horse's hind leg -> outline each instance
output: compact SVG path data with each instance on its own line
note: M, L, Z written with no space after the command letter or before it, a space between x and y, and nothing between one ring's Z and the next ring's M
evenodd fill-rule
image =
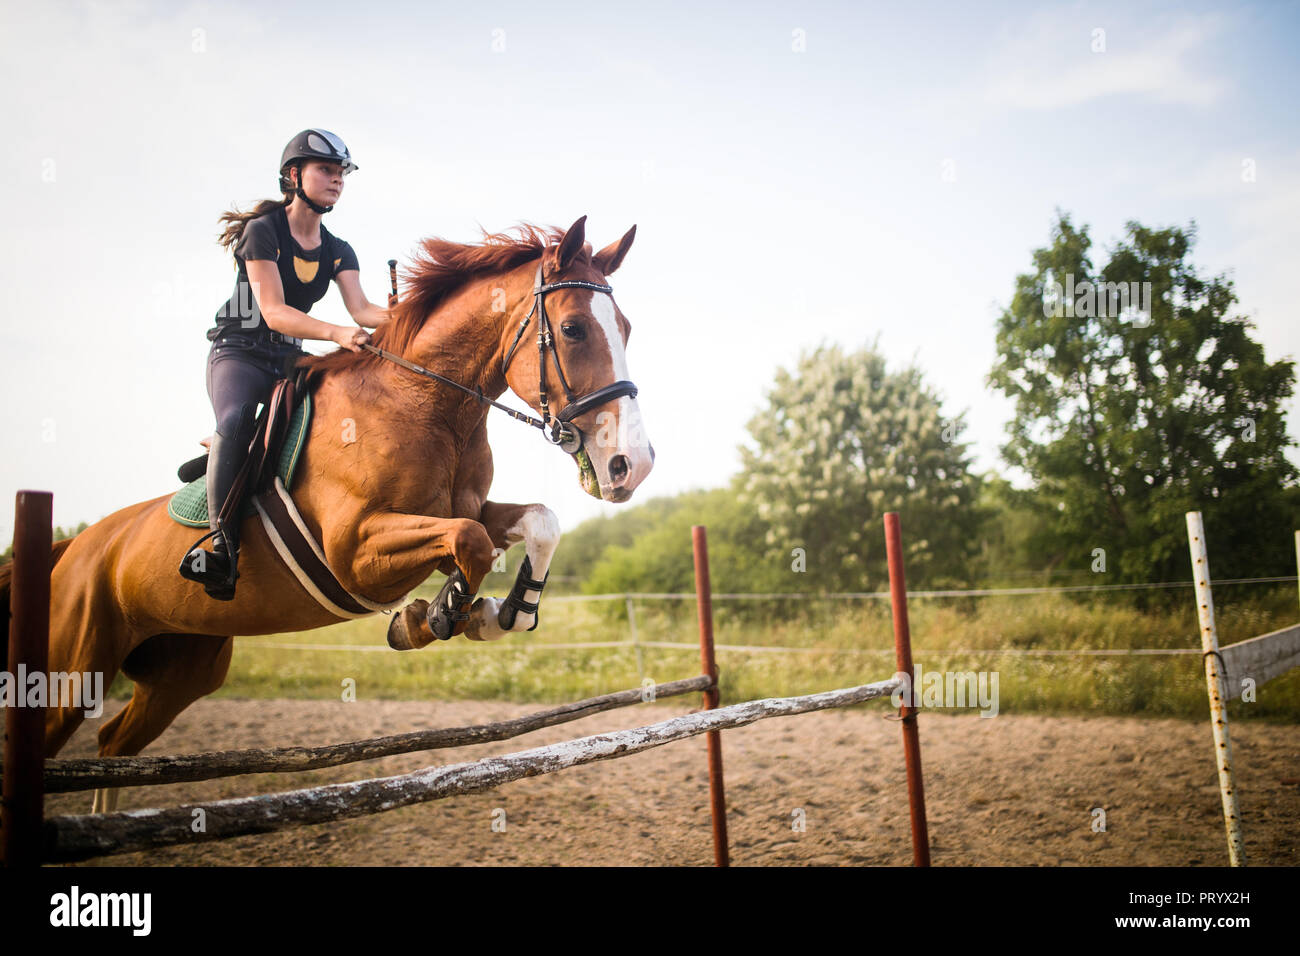
M95 620L83 610L83 602L72 602L70 607L57 602L52 609L51 618L48 670L51 674L82 675L82 701L51 701L46 713L45 757L56 757L87 716L88 696L96 696L94 703L102 710L105 694L117 674L129 643L129 630L124 622L104 619Z
M135 756L156 739L187 706L221 686L228 672L233 645L233 638L207 635L186 635L166 634L150 638L133 650L122 664L122 672L136 684L126 707L99 730L99 756ZM119 789L96 790L92 812L111 812L117 805Z

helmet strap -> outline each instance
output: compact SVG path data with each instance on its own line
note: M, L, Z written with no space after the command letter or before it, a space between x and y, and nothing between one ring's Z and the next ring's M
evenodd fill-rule
M334 206L322 206L316 203L309 198L300 186L297 193L309 207L319 214L324 214L330 212Z

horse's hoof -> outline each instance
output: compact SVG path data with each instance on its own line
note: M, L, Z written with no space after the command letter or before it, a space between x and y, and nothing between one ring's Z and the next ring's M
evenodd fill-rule
M428 606L427 625L434 636L441 640L448 640L456 631L457 626L468 622L470 614L464 609L474 601L474 595L468 590L468 583L463 573L457 568L447 580L433 603Z
M435 640L433 633L427 628L426 619L428 602L421 599L412 602L401 610L393 614L387 632L387 641L393 649L401 651L422 648Z
M499 600L491 597L481 597L475 600L469 611L470 619L462 634L467 640L477 642L488 642L500 640L507 633L499 626L498 617Z

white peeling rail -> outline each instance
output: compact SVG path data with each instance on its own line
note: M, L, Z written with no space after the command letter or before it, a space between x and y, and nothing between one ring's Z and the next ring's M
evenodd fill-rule
M307 771L401 754L479 744L507 739L616 708L641 704L651 691L655 700L706 690L714 685L710 677L701 676L594 697L500 722L460 727L421 731L315 747L290 747L249 749L177 755L79 758L45 761L44 775L46 793L80 791L100 788L172 784L258 773Z
M402 775L166 809L149 809L98 815L52 817L45 822L46 861L65 862L178 844L199 843L376 813L460 794L483 791L520 778L549 773L600 760L626 756L711 731L746 725L758 720L856 704L890 695L901 683L892 679L871 684L799 697L757 700L676 718L635 729L597 735L469 763L431 767ZM204 823L201 833L193 829L200 809Z
M1300 666L1300 624L1281 629L1222 648L1221 653L1226 673L1226 699L1241 699L1244 681L1249 680L1257 687L1295 667Z

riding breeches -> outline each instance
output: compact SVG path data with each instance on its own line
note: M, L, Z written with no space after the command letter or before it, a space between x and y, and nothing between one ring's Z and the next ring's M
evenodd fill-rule
M269 400L276 381L284 376L289 360L305 353L293 347L268 345L247 337L231 335L218 338L210 351L207 366L207 387L215 415L216 427L210 451L207 473L207 499L210 527L217 528L217 516L246 457L255 430L257 406Z

